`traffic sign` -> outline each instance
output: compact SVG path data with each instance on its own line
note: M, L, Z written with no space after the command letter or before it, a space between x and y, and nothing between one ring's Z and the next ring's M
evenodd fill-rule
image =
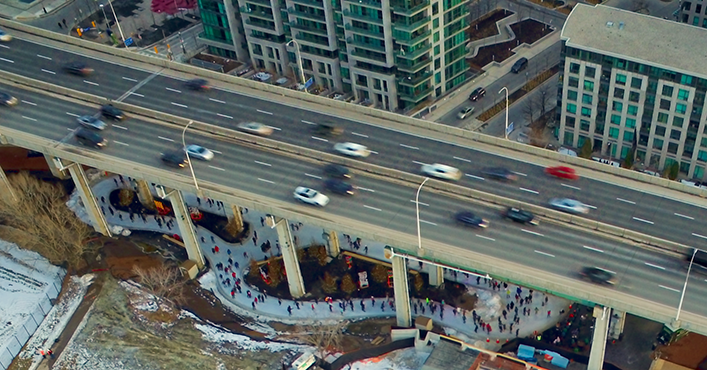
M305 89L307 89L308 88L314 84L314 81L313 77L308 80L307 81L305 84Z
M127 38L124 43L125 43L125 46L129 46L134 43L133 42L132 36L131 38Z
M514 129L514 122L511 122L508 126L506 130L506 136L510 134Z

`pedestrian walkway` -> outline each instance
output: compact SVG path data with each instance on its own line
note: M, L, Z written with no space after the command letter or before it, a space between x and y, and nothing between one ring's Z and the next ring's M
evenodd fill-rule
M201 43L197 38L199 34L203 32L203 23L198 23L190 28L172 35L166 39L142 48L138 53L149 56L154 56L165 59L170 59L182 62L186 62L192 56L205 49L206 46Z
M14 20L23 21L45 17L54 13L66 6L74 2L74 0L54 0L25 2L17 0L2 0L0 3L0 14L6 17Z
M240 244L230 244L220 239L205 228L197 227L197 238L217 280L218 295L242 308L275 320L324 320L357 319L394 316L395 304L391 297L372 297L363 299L335 300L328 302L321 300L282 300L272 297L241 280L249 267L251 258L260 261L280 253L280 244L275 230L266 225L264 214L243 208L243 219L251 224L253 231L248 240ZM413 298L411 302L412 317L423 316L430 317L439 325L478 340L489 339L505 340L519 336L523 337L544 331L561 320L568 302L560 298L498 281L485 279L452 271L445 271L445 279L466 285L470 294L476 294L479 299L473 311L466 311L452 306L445 302L435 302ZM110 225L135 230L142 230L173 234L179 234L173 219L167 216L151 216L144 218L116 210L110 206L109 196L112 191L121 188L136 189L133 179L113 175L93 185L93 192ZM342 249L384 261L384 244L364 241L356 242L356 237L339 234ZM314 243L326 244L324 238L325 230L300 224L293 220L288 220L297 246L305 246ZM184 194L186 205L228 217L232 209L214 200L199 198L191 194ZM408 268L426 273L431 266L410 261ZM260 245L269 241L273 248L265 254L261 249Z

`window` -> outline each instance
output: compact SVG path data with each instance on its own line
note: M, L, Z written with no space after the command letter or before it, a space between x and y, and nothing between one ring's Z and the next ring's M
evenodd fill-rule
M434 47L434 55L436 56L440 55L441 51L441 49L440 45L438 45ZM436 67L437 69L440 67Z
M686 75L682 75L681 78L681 84L690 86L692 85L693 77L691 76Z
M683 101L687 101L689 97L689 91L683 89L679 89L678 94L678 99Z
M577 108L576 104L568 103L566 107L566 111L570 113L576 114L576 110Z
M567 131L566 133L565 131L564 144L567 145L572 146L575 144L573 143L574 137L574 133L569 131Z
M676 106L676 112L680 114L685 114L686 112L686 108L687 108L686 104L681 103L677 103Z
M637 77L633 77L631 81L631 86L632 88L641 89L642 85L642 79Z
M625 127L628 128L635 128L636 126L636 119L626 118L625 123Z
M622 99L624 98L624 89L619 88L615 88L614 91L614 95L613 95L615 98Z
M630 105L628 105L627 110L627 112L629 115L636 116L638 112L638 106Z
M570 77L568 81L569 86L572 87L577 88L579 84L579 82L578 78L572 77Z
M590 122L587 120L581 119L580 122L580 129L583 131L589 131L590 129Z
M656 127L655 134L658 136L665 136L666 131L666 127L657 125Z
M575 117L571 117L567 116L566 119L565 123L566 127L574 128L575 127L575 123L576 121Z
M676 140L680 140L681 136L681 131L679 130L671 130L670 137L672 139Z
M639 102L640 98L640 94L636 92L630 92L629 96L629 100L632 102Z
M666 96L671 97L673 96L674 88L671 86L664 85L662 89L662 95Z
M660 109L669 110L671 105L670 101L665 99L661 99L660 102Z
M434 41L432 42L438 42L440 39L440 34L439 32L435 32L433 38ZM434 52L437 54L438 52L439 51Z
M624 131L623 140L623 141L628 142L632 142L634 138L634 132L632 131Z
M594 82L585 80L584 83L584 90L591 91L593 91L594 87Z
M677 154L678 148L678 144L676 143L669 143L668 150L669 153L673 154Z
M596 68L587 66L585 66L585 76L589 78L595 78L596 72Z
M432 11L433 15L434 15L438 14L439 10L439 5L438 3L434 3L432 6Z
M438 59L435 59L434 65L434 69L440 69L441 67L441 58L436 58Z
M621 150L620 159L625 159L630 149L629 147L625 146L623 146Z
M581 111L581 115L587 117L591 117L591 113L592 113L591 109L589 108L582 107Z
M611 117L610 122L614 124L619 125L621 124L621 116L619 115L612 114Z
M707 148L707 137L703 137L701 140L701 146Z
M623 110L623 103L615 101L613 102L612 103L612 110L619 112L622 112Z
M568 100L577 101L578 94L577 92L572 90L568 90L567 95Z
M593 101L593 96L588 94L583 94L582 99L582 103L586 104L590 104L591 105Z
M685 120L681 117L676 117L678 116L674 117L673 118L672 126L679 127L683 127L684 121Z
M657 117L658 122L665 123L667 124L668 120L668 115L666 113L662 113L662 112L658 114L658 119Z
M663 149L664 141L661 139L654 139L653 144L653 148L658 150L662 150Z
M570 63L570 67L569 69L570 73L578 74L580 70L580 65L576 63Z
M626 83L627 78L626 75L618 74L617 74L615 79L615 83L621 85L625 85Z
M439 27L439 18L437 18L433 20L433 29L435 29Z
M700 150L699 152L698 150L698 155L697 159L703 162L706 162L707 160L707 152L702 150Z
M435 74L435 82L436 84L440 84L442 79L441 72L439 72Z
M611 127L609 130L609 137L616 139L618 139L620 130L618 129L620 128Z

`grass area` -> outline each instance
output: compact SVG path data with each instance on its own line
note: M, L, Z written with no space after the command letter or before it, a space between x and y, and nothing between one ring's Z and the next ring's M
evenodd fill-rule
M514 55L513 49L523 43L531 45L554 30L545 24L532 19L527 19L520 22L515 23L510 26L513 31L516 35L515 39L479 48L477 55L473 58L466 61L473 68L480 69L492 62L501 62Z

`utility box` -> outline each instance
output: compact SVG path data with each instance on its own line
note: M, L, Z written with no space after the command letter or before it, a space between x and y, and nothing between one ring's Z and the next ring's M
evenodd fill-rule
M294 360L290 368L292 370L307 370L313 367L316 361L316 357L312 351L305 352Z

